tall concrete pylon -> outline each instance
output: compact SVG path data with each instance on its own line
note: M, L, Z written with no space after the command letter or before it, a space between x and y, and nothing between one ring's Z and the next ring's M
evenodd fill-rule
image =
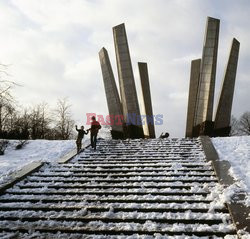
M125 137L124 136L123 127L122 123L123 124L122 120L117 117L122 117L122 113L121 104L118 92L116 85L114 76L107 50L104 48L102 48L99 53L99 56L101 67L103 78L104 85L106 96L108 108L110 117L114 118L111 121L111 125L112 131L111 129L112 138L116 139Z
M155 138L155 133L154 120L152 104L151 97L149 80L147 63L142 62L138 62L138 65L141 83L143 97L143 101L145 109L146 118L145 121L148 133L148 135L145 134L145 132L144 132L145 136L146 136L150 138Z
M192 60L191 65L190 81L189 85L189 89L188 108L187 113L186 132L186 137L193 137L193 131L195 116L196 107L197 101L198 87L199 83L200 71L201 59L195 59L197 60Z
M215 82L217 59L218 45L219 33L220 21L221 20L209 17L207 19L206 31L203 48L202 58L201 63L201 67L199 85L198 90L196 110L195 121L195 126L199 125L205 122L212 122L213 112L214 91L215 87Z
M238 40L234 38L232 42L231 48L227 64L225 71L223 84L222 85L220 96L218 103L215 119L214 128L215 132L217 136L228 136L230 132L230 128L231 114L233 99L235 84L238 60L239 54L240 44Z
M135 82L133 73L131 60L127 38L126 32L124 23L113 27L114 43L115 47L117 66L119 79L120 89L120 93L124 118L127 126L127 136L130 138L144 138L143 129L139 119L141 119L139 105L136 90Z

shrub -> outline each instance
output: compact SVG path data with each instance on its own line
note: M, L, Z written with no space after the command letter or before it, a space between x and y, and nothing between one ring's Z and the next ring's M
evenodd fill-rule
M19 140L19 142L16 146L16 150L22 149L24 145L25 145L29 142L26 140Z
M1 140L0 143L0 155L4 155L4 153L9 143L9 141L7 140Z

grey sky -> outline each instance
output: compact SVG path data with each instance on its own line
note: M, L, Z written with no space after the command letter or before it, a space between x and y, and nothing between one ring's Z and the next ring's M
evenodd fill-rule
M108 0L104 1L66 0L45 0L41 1L31 0L0 0L0 63L10 64L9 71L11 79L23 85L23 87L17 87L13 92L21 105L30 105L45 101L54 106L58 98L68 97L71 104L74 117L78 124L86 122L86 112L93 112L106 115L108 113L104 91L98 53L103 46L108 50L115 75L117 80L115 56L112 32L112 27L124 22L126 26L135 77L137 85L137 90L140 96L139 80L137 62L144 61L148 63L154 114L164 114L164 125L156 127L156 132L167 131L174 137L184 137L186 118L186 114L190 68L190 60L201 57L206 18L210 16L221 19L216 85L215 111L218 93L221 84L232 38L236 37L241 43L239 62L233 107L233 114L238 117L245 111L250 110L249 96L250 84L249 76L250 70L249 64L250 60L250 33L249 28L250 2L246 0L136 0Z

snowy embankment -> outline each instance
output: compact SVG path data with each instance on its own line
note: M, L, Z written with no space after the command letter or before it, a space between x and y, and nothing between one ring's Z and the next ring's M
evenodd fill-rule
M24 148L17 150L15 149L16 145L20 142L16 140L10 140L7 149L5 150L5 154L0 156L0 184L7 181L10 174L21 169L28 164L35 161L53 162L57 160L71 151L75 148L75 140L29 140L27 144L22 147ZM87 139L83 141L83 146L88 144Z
M242 136L238 137L223 137L213 138L212 141L219 155L220 160L224 160L228 161L231 165L229 172L232 177L237 181L234 186L244 189L248 194L247 200L246 202L249 207L250 205L250 136Z
M9 140L9 143L4 155L0 155L0 184L7 181L10 174L21 169L25 166L35 161L54 162L76 148L75 140L29 140L27 144L24 145L22 149L16 150L15 147L21 143L17 140ZM102 138L109 139L111 138L110 132L108 127L102 127L98 135L98 138ZM82 140L82 148L90 144L90 133Z

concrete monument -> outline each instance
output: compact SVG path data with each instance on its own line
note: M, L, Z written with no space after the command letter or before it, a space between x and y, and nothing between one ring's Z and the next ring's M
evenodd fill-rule
M231 114L234 90L240 43L235 39L233 39L232 45L226 69L215 118L213 122L213 106L215 86L215 80L217 59L219 32L220 21L214 18L208 17L207 22L206 31L203 49L202 58L201 60L192 61L189 94L187 118L186 131L186 137L196 137L200 135L219 136L228 136L230 132L230 126ZM198 71L200 67L200 74Z

